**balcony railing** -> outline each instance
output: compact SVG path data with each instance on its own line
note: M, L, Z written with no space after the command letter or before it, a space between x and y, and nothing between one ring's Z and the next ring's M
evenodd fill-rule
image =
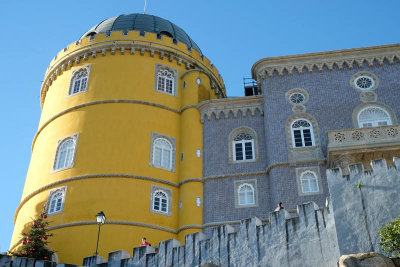
M371 127L354 129L338 130L327 131L328 139L328 145L327 143L328 150L338 150L349 149L354 148L355 149L360 147L365 148L381 147L392 146L400 144L400 125L390 125L392 126L387 126Z

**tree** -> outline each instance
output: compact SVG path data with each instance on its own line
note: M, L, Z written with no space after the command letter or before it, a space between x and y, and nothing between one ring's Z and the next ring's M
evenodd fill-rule
M41 213L38 217L33 220L30 230L26 233L22 233L23 237L21 246L14 252L10 252L11 255L19 257L26 257L33 258L39 260L50 260L54 252L53 252L46 248L46 246L49 242L46 240L54 234L48 234L46 229L49 224L46 219L47 219L47 213Z
M379 244L386 253L391 254L394 256L400 256L400 215L397 220L390 222L383 227L379 230L380 240Z

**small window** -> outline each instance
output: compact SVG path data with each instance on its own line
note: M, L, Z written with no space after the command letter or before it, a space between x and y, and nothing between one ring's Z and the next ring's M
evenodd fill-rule
M83 92L87 91L88 85L89 75L90 69L90 65L86 66L74 71L71 78L70 84L69 95L74 95Z
M235 137L233 141L234 161L240 161L251 160L255 159L254 150L254 139L250 134L244 133L240 133Z
M364 75L365 76L360 76L355 79L354 81L355 87L361 90L366 91L370 90L375 86L375 82L374 82L373 78L372 78L368 76Z
M388 112L381 108L376 106L372 106L374 107L368 107L361 110L358 115L358 123L360 128L367 127L372 127L381 126L392 125L392 122Z
M317 176L314 172L308 171L306 171L302 173L300 177L302 193L318 193L319 191L318 180Z
M55 160L53 168L54 171L57 171L73 167L76 148L76 134L75 136L66 138L61 141L58 146L56 152Z
M61 212L63 211L65 196L66 191L66 187L61 187L63 188L58 188L54 190L50 191L50 192L47 204L47 211L48 215L56 214Z
M172 194L172 190L170 189L154 185L151 185L151 201L150 205L151 205L150 211L156 213L158 213L164 215L171 216L171 208Z
M157 75L157 90L163 92L170 94L173 94L174 82L174 78L173 73L168 71L169 70L160 70Z
M254 188L251 184L245 183L243 184L241 184L238 189L238 203L240 206L245 205L255 205Z
M168 198L167 194L163 191L162 190L158 190L154 193L153 200L153 210L165 213L168 213Z
M313 133L312 127L310 122L306 120L302 119L300 119L293 122L291 127L292 129L292 136L293 146L296 147L307 147L314 146Z

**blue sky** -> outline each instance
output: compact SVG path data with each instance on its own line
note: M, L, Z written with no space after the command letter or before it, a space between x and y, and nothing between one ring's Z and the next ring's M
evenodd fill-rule
M220 71L226 85L228 96L243 96L243 77L250 77L251 66L259 59L267 57L379 45L396 43L400 43L400 17L397 13L400 9L400 1L396 0L374 1L370 0L334 0L275 1L259 0L248 1L200 0L196 1L180 0L163 1L159 0L147 0L147 13L159 16L171 21L185 30ZM0 221L0 253L8 249L12 233L14 213L19 203L30 158L30 147L39 122L40 112L39 98L41 82L49 62L66 45L75 41L87 30L102 20L122 14L143 13L144 0L124 1L120 0L106 1L101 0L39 1L19 0L21 1L0 1L1 40L0 45L0 82L1 96L0 115L3 119L0 125Z

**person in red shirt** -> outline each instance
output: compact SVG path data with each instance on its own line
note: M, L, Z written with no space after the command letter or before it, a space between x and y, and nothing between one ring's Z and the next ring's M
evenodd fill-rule
M144 238L143 236L142 241L140 245L141 246L151 246L151 244L147 242L145 236Z

